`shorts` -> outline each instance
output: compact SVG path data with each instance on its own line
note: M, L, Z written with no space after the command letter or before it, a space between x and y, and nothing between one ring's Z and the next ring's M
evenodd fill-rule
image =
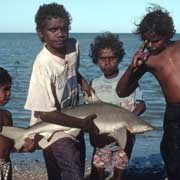
M11 180L12 178L12 165L10 160L7 161L3 159L0 159L0 180Z
M166 166L167 172L168 177L174 180L180 180L180 103L175 103L177 104L167 104L166 110L165 113L164 123L163 128L164 126L164 132L163 137L161 143L161 153Z
M47 170L48 178L50 180L83 180L84 175L85 155L85 146L83 133L82 132L78 135L77 139L79 140L74 140L70 138L62 138L57 141L43 151L43 153L45 160Z
M104 168L108 170L112 171L113 168L124 169L126 169L128 165L128 158L126 153L122 150L120 150L120 148L116 142L114 142L110 144L105 146L102 148L96 148L95 153L93 159L93 163L95 167L100 168Z

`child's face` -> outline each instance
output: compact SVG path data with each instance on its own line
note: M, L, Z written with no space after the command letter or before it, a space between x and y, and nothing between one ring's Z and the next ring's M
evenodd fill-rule
M11 86L10 84L6 84L8 85L0 86L0 105L5 105L7 102L8 104L8 102L10 98L11 92L10 94Z
M66 41L68 37L69 27L66 21L66 20L59 18L50 18L52 19L47 19L43 30L39 30L38 33L41 39L43 39L46 44L48 49L53 51L57 51L65 48Z
M101 50L100 51L98 55L98 59L97 63L99 66L101 70L104 74L106 78L112 78L116 76L118 72L118 67L119 61L118 63L118 58L112 50L113 49L106 48Z
M147 47L146 45L147 50L151 53L149 54L155 55L160 53L166 46L166 41L165 37L162 36L154 33L145 33L143 37L144 40L147 40Z

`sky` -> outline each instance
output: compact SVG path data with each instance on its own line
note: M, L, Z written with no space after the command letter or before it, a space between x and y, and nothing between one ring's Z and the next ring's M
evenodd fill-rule
M152 3L157 4L168 10L174 21L176 32L180 34L180 9L179 11L180 4L180 0L1 0L0 11L0 23L1 25L0 32L6 32L4 33L15 32L35 32L34 16L40 5L55 2L63 4L66 9L71 15L72 19L71 30L70 32L75 33L98 33L108 31L116 33L130 33L134 31L136 27L135 27L134 23L138 23L145 14L148 6Z

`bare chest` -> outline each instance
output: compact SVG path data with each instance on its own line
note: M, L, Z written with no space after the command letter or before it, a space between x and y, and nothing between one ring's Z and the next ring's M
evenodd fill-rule
M150 58L151 59L147 62L147 66L150 72L151 72L155 75L157 79L161 81L162 80L171 80L171 78L173 79L175 77L180 79L180 70L179 72L180 66L180 58L178 58L175 56L168 56L167 54L159 56Z

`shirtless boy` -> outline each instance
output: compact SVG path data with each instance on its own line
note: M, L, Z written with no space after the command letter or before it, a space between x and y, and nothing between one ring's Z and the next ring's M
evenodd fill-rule
M161 144L161 153L165 163L169 180L180 180L180 41L172 41L171 39L175 33L173 21L168 12L164 9L158 6L150 7L148 12L137 26L136 34L139 35L144 42L137 52L134 56L132 62L129 66L126 71L122 77L119 81L116 89L119 96L124 97L128 95L136 88L138 84L138 80L142 77L145 72L150 72L155 76L159 83L162 89L166 102L166 108L163 127L164 128L164 132Z

